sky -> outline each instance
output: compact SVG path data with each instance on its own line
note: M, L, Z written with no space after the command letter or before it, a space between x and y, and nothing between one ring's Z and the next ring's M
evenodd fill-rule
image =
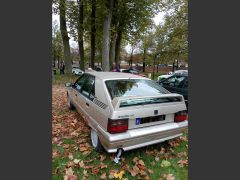
M159 12L153 19L156 25L160 24L158 23L163 23L164 21L164 17L165 13L163 12ZM70 38L69 42L71 47L75 47L74 48L78 47L77 42L74 41L73 38ZM52 14L52 22L56 20L58 21L58 25L59 23L59 15ZM127 45L126 48L127 52L130 48L130 45Z

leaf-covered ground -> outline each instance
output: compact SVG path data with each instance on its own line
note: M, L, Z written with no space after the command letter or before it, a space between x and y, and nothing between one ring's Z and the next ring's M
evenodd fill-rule
M60 80L59 83L54 83L52 89L52 175L53 179L64 179L68 180L85 179L130 179L177 180L183 180L188 179L188 144L187 131L182 137L162 143L126 152L123 152L121 164L114 164L113 159L115 154L110 154L106 152L98 153L91 148L89 136L89 129L86 125L83 118L75 111L69 111L66 106L66 90Z

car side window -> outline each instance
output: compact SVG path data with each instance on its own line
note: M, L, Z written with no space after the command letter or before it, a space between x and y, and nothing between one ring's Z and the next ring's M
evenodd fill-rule
M95 77L93 76L88 76L88 77L84 83L81 90L81 94L83 94L83 95L91 100L93 100L93 99L95 95Z
M86 74L82 74L84 75L80 76L74 84L74 88L79 91L80 91L83 85L83 84L87 78L88 76Z
M173 87L182 88L184 84L185 78L184 76L174 76L172 77L171 77L167 79L163 82L161 83L164 85Z

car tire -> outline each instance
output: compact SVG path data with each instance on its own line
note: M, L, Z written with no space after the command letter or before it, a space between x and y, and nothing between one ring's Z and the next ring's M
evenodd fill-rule
M96 131L91 128L90 139L91 139L91 143L94 149L98 152L102 152L103 148L98 136L96 132Z
M71 102L69 95L67 95L67 106L69 110L74 110L75 108Z

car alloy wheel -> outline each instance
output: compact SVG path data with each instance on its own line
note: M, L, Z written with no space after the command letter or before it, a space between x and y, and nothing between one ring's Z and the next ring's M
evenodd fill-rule
M101 152L102 150L102 146L97 134L95 130L91 129L91 142L92 146L97 150L95 151Z

